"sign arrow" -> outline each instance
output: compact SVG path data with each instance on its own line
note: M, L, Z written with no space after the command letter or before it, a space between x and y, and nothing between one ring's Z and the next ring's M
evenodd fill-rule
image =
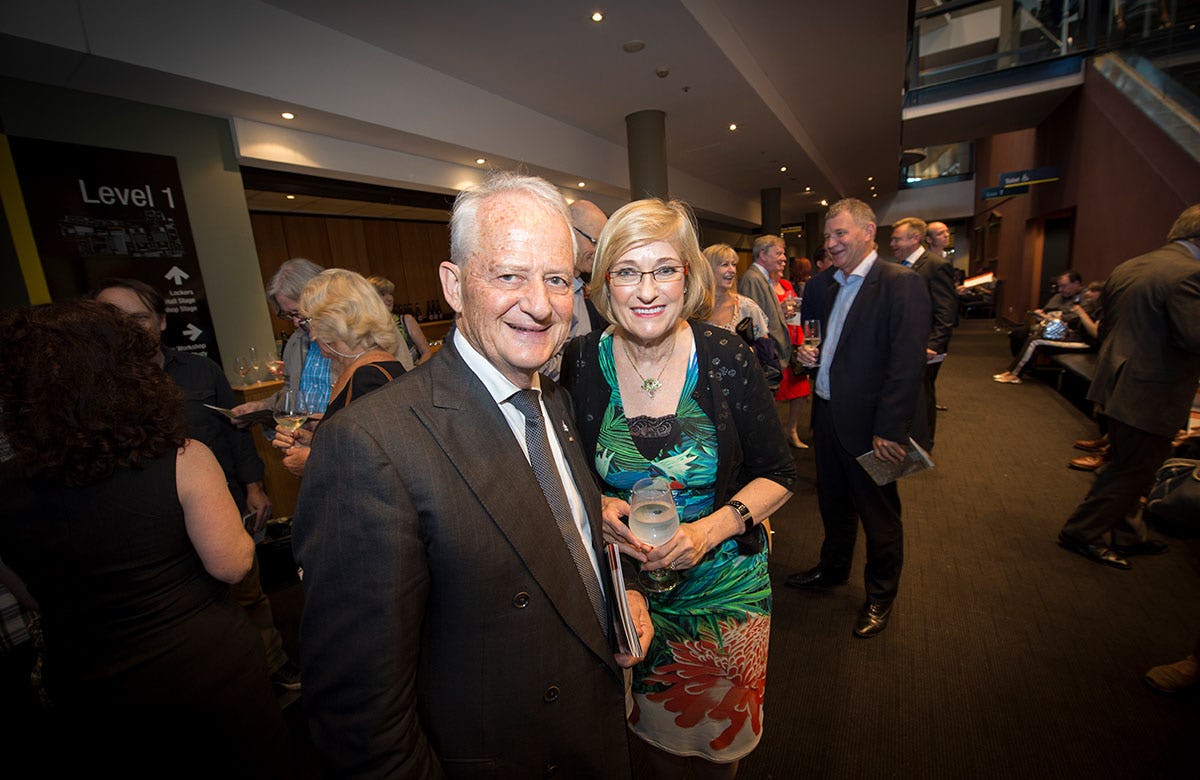
M181 285L183 281L191 277L177 266L173 266L165 275L165 277L173 282L176 286Z
M183 335L188 337L190 341L195 342L203 332L200 328L193 324L189 324L187 328L183 330Z

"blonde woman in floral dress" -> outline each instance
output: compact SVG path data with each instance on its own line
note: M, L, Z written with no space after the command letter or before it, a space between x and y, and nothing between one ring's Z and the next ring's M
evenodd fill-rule
M648 593L656 633L644 662L633 669L631 730L648 745L648 763L653 777L733 778L739 761L756 747L761 737L771 600L764 519L785 503L796 477L794 464L777 421L773 401L753 352L739 336L703 322L713 306L713 273L698 244L688 209L678 201L642 200L614 212L598 239L590 299L613 325L570 342L563 363L561 381L573 395L582 444L606 495L604 506L605 541L617 542L648 571L673 569L683 581L668 593ZM682 525L671 539L651 549L632 536L625 522L632 484L651 475L669 480Z

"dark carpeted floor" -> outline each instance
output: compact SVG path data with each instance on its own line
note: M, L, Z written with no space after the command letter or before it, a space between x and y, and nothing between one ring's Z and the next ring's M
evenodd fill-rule
M772 570L774 608L763 742L743 764L740 778L847 777L1198 777L1196 737L1200 736L1200 696L1169 697L1147 690L1140 678L1148 667L1177 660L1190 651L1200 630L1198 545L1173 541L1167 555L1135 559L1132 572L1105 568L1063 551L1054 543L1058 529L1091 484L1092 475L1066 469L1074 439L1096 437L1096 425L1051 386L1035 380L1014 387L990 380L1008 361L1007 340L987 322L967 321L959 328L938 381L940 402L950 407L940 418L934 470L908 478L901 484L905 529L905 566L894 614L885 633L867 641L851 637L853 619L864 598L861 576L864 552L860 541L851 582L831 593L813 594L784 587L787 574L816 564L822 533L816 501L811 450L798 454L803 486L772 522L776 531Z
M1186 656L1200 631L1200 543L1174 541L1164 556L1135 559L1132 572L1102 567L1061 550L1054 541L1062 522L1087 490L1093 476L1065 468L1075 439L1096 437L1096 426L1069 400L1036 379L1015 387L990 380L1008 364L1007 340L986 321L965 321L958 331L939 379L939 399L950 408L940 417L934 470L903 481L906 561L896 608L887 631L868 641L851 637L852 622L863 600L861 541L850 584L821 595L785 588L786 575L816 564L821 537L811 450L797 451L801 482L794 499L773 518L775 544L771 567L775 594L763 742L742 764L739 778L1066 778L1197 777L1200 693L1171 698L1151 691L1140 680L1147 668ZM300 603L298 586L278 583L272 594L280 627L293 651ZM304 731L298 704L287 708L294 731ZM304 763L313 766L305 735L299 733Z

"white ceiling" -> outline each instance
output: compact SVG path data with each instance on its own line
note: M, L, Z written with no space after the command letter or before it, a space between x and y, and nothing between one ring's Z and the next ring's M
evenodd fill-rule
M596 4L579 0L342 0L210 0L201 4L180 0L0 0L0 74L231 118L243 164L449 193L477 174L474 157L486 156L488 167L521 166L569 189L585 178L587 195L608 209L628 198L624 116L646 108L665 111L670 194L690 199L701 215L744 225L757 224L761 189L780 187L785 225L822 210L818 200L849 196L888 198L896 190L902 138L901 111L908 8L906 0L610 0ZM956 128L971 138L989 134L986 124ZM630 40L644 41L645 49L632 55L621 48ZM289 152L274 158L260 149L285 147ZM597 6L607 15L599 25L589 19ZM290 123L278 115L289 107L299 115Z

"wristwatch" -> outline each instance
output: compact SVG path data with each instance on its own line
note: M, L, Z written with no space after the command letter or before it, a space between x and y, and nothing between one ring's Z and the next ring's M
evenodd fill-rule
M753 515L747 506L739 500L732 499L725 504L735 510L743 522L745 532L749 532L755 525Z

